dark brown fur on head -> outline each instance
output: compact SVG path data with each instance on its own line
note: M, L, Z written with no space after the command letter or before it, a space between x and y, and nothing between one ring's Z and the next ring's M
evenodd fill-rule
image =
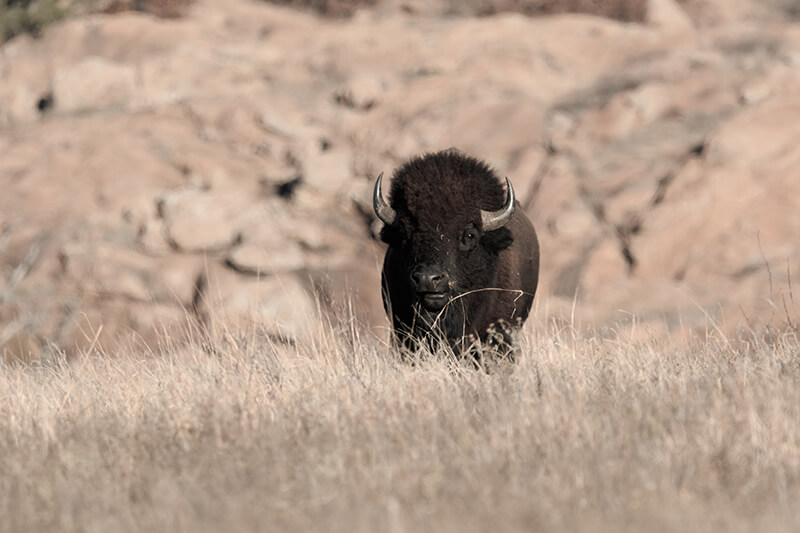
M485 163L454 149L415 157L396 170L393 176L389 202L400 218L397 225L384 227L381 233L382 240L390 245L403 236L396 233L403 230L409 231L421 228L439 229L450 221L470 221L480 228L480 210L493 211L500 209L506 201L506 193L494 171ZM503 228L482 236L482 243L498 250L510 245L513 239L509 231Z

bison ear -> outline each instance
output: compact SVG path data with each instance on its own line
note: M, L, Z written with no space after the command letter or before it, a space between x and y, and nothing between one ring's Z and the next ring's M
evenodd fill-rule
M507 227L503 227L496 230L484 233L481 239L481 244L486 247L494 251L499 251L509 247L513 242L514 238L512 233Z
M391 225L384 225L380 232L380 240L389 245L397 247L401 245L404 239L404 235L402 229L395 224Z

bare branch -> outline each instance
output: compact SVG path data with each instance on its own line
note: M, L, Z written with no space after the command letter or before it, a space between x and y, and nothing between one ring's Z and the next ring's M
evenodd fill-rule
M10 241L11 237L11 227L7 225L2 228L2 230L0 233L0 255L4 250Z
M40 254L45 238L44 236L40 236L31 245L24 259L14 270L5 288L0 291L0 305L6 302L11 296L15 288L35 266L39 258Z

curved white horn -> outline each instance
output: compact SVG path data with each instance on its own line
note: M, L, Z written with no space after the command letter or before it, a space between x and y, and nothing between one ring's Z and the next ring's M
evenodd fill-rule
M515 194L509 179L506 176L507 194L507 200L504 207L496 211L487 211L481 210L481 219L484 232L498 229L506 225L511 218L515 210Z
M381 185L383 173L382 171L377 178L373 193L373 208L379 219L387 225L392 225L396 220L397 216L395 210L388 205L383 198L381 190Z

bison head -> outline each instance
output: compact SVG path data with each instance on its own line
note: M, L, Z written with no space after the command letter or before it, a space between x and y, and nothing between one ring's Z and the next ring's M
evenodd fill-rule
M389 204L384 201L381 190L382 174L377 178L374 190L373 205L376 214L384 223L380 238L389 245L384 266L384 293L387 309L395 315L395 323L410 324L420 322L420 327L429 329L436 320L448 338L464 333L465 324L486 301L487 293L496 283L498 253L512 244L512 234L505 226L511 219L515 209L514 190L506 177L507 195L493 171L482 162L458 153L442 152L412 159L396 171L392 183Z

